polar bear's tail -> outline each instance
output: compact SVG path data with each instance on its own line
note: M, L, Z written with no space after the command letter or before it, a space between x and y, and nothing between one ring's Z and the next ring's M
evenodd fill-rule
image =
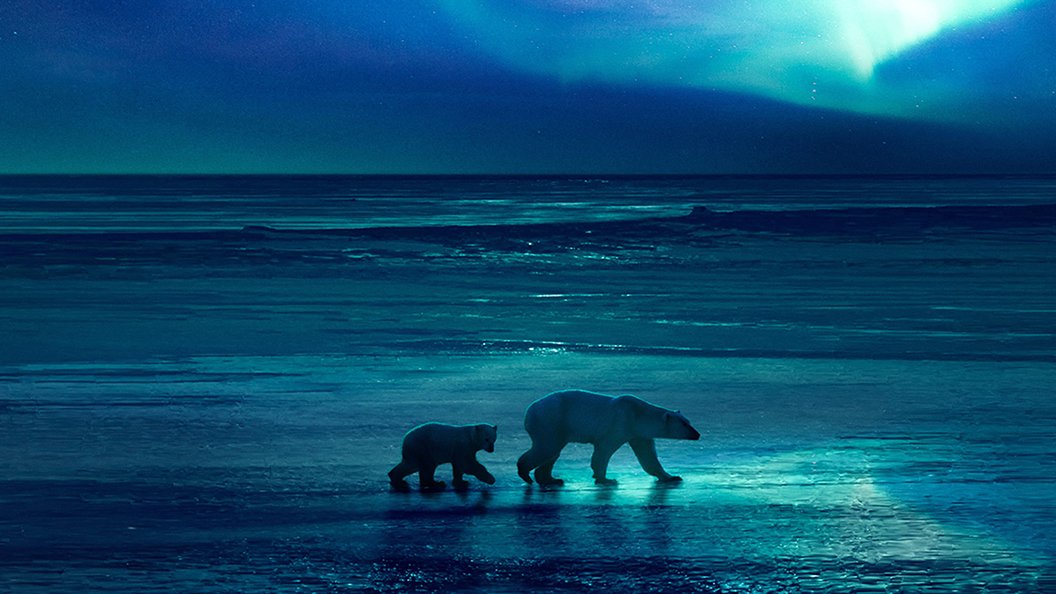
M533 436L538 429L538 421L536 411L536 406L539 402L537 401L531 404L525 411L524 423L524 427L529 436Z

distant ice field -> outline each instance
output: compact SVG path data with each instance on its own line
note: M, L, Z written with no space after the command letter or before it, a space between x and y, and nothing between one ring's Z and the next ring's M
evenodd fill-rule
M254 225L291 229L546 223L682 215L695 204L721 211L752 210L803 210L889 206L918 207L957 205L1019 205L1050 204L1056 201L1056 178L1011 176L987 177L779 177L595 177L573 176L526 177L239 176L0 176L0 232L219 230Z

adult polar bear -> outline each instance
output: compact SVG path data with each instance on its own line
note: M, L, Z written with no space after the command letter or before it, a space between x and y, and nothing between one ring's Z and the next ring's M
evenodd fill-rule
M591 466L596 484L615 484L615 480L607 478L606 473L610 457L624 444L629 442L644 471L662 481L676 481L681 479L666 472L657 458L654 439L659 438L697 440L701 436L681 413L654 405L634 396L624 395L616 397L581 390L567 390L552 393L532 403L525 413L525 427L532 441L532 447L518 459L518 474L527 484L532 482L529 474L534 468L536 481L543 485L561 485L563 481L554 477L552 471L562 449L570 442L594 444Z

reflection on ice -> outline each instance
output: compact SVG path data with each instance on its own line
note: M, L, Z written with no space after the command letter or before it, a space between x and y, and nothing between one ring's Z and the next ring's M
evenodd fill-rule
M614 488L585 484L560 488L502 487L481 492L432 496L421 501L393 498L393 534L375 555L383 560L413 554L451 558L456 565L475 559L502 575L504 566L518 567L532 575L508 575L492 586L534 584L554 586L565 580L585 587L591 568L610 579L659 580L668 587L710 585L720 591L770 591L781 586L816 587L839 591L868 584L955 592L980 584L1032 590L1042 578L1046 559L976 527L943 520L889 494L870 470L868 459L857 450L811 449L746 459L733 468L705 468L685 475L685 483L660 484L646 478L624 479ZM384 579L396 582L445 579L420 565L415 575L386 572ZM443 545L413 534L443 534ZM655 561L654 574L638 563L644 560Z
M888 493L884 481L870 468L875 462L863 453L877 444L862 442L853 447L796 451L745 462L740 466L711 475L694 475L694 479L704 481L714 494L714 500L743 505L782 506L811 519L809 530L789 532L797 536L775 544L774 554L798 556L806 553L840 559L855 559L869 563L894 563L926 559L969 559L980 562L1037 564L1043 559L993 534L989 534L970 518L965 526L929 515L925 506L916 506ZM947 489L955 490L959 487L952 483Z

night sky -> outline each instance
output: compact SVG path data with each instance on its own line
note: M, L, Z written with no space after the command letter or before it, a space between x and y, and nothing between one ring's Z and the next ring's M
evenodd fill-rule
M194 0L0 0L0 173L573 173L793 173L1056 172L1056 0L705 0Z

